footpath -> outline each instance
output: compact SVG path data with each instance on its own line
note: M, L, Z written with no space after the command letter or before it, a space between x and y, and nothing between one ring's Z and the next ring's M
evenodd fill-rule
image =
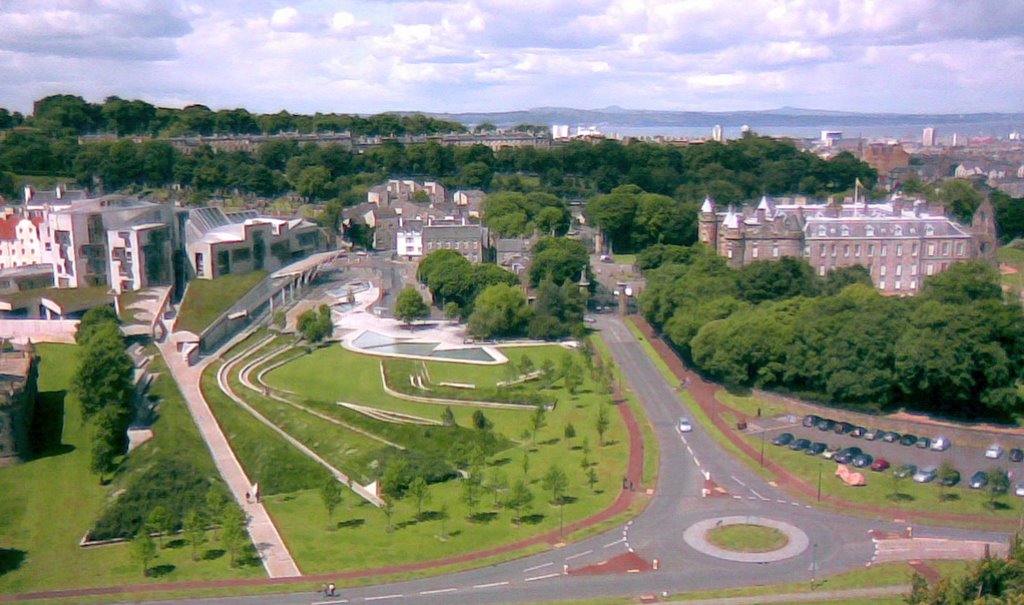
M751 461L759 461L759 451L746 440L727 416L734 417L738 420L746 420L742 414L718 401L715 395L723 386L705 380L697 373L687 368L679 357L641 316L631 316L625 321L631 321L649 342L678 380L686 385L686 389L720 432L727 439ZM911 513L916 521L930 521L970 523L999 531L1015 531L1018 524L1015 520L988 518L974 515L915 510L911 511L849 501L830 495L821 495L820 502L842 510L855 510L881 518L905 518ZM786 468L771 460L765 460L764 465L774 476L778 484L788 491L801 495L808 501L817 501L817 488L795 475Z
M263 504L247 503L244 510L254 519L250 526L250 533L257 548L281 545L276 551L266 551L265 566L272 560L280 564L284 571L275 577L267 566L269 578L234 579L141 584L0 595L0 602L62 599L81 597L150 594L162 592L271 586L297 586L366 578L383 578L399 574L465 564L519 551L529 547L544 544L553 546L563 541L563 537L577 531L596 526L628 511L634 502L636 493L645 489L642 485L644 444L642 431L632 410L624 401L620 385L614 394L619 412L627 428L629 441L629 455L626 478L638 491L623 489L609 507L589 517L564 526L564 534L557 529L515 542L447 558L394 566L301 576ZM248 479L202 395L200 381L205 364L189 367L175 351L172 344L161 345L161 351L209 446L219 469L233 491L249 489ZM294 566L295 573L287 573L286 562Z

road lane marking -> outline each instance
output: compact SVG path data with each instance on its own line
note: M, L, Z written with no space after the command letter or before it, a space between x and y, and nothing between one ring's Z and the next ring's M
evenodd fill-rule
M348 603L350 601L347 599L339 599L337 600L324 601L314 602L310 605L331 605Z
M572 560L592 553L594 551L592 550L589 550L582 552L565 558L566 561Z
M620 539L610 543L603 546L603 548L608 548L616 545L626 541L626 538L622 538Z
M737 483L741 486L746 487L746 484L741 481L740 479L733 475L730 477Z
M476 589L490 588L495 587L507 585L509 584L509 581L504 581L502 582L498 582L486 584L474 585L473 588Z
M387 595L372 597L368 597L364 598L364 601L372 601L393 599L402 598L405 596L401 594L390 594L392 595Z
M751 487L750 491L758 498L762 501L769 501L769 499L764 497L757 492L753 489Z
M528 568L523 570L523 573L526 573L554 565L553 561L547 563Z
M697 457L694 454L693 459L694 462L698 468L701 468L701 465Z
M444 589L438 589L434 590L422 591L418 594L423 595L429 595L446 593L453 592L459 590L455 588L446 588Z
M524 579L524 582L529 582L542 580L560 576L562 574L554 573Z

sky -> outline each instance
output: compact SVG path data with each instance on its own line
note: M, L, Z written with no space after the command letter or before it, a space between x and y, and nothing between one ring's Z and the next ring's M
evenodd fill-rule
M0 0L0 107L30 113L32 101L56 93L78 94L96 103L113 94L174 108L200 102L214 109L244 107L252 111L367 113L397 110L444 112L517 110L543 106L718 111L792 107L869 112L954 113L1024 111L1024 0L435 0L411 2L399 0Z

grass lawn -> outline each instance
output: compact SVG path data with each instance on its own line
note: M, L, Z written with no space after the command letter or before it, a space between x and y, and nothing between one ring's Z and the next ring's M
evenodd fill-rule
M1004 246L999 248L996 256L1001 263L1005 263L1017 270L1017 273L1002 274L1002 282L1016 292L1021 292L1024 288L1024 250L1020 250Z
M190 282L175 325L175 330L186 330L198 335L218 317L258 284L266 277L267 273L262 271L254 271L249 273L238 275L227 275L213 280L197 279Z
M144 578L125 544L83 549L77 543L98 517L109 495L121 482L120 477L110 486L101 486L88 468L89 454L88 427L82 425L80 405L68 389L77 361L77 346L41 344L36 347L40 360L39 388L42 403L38 411L53 429L50 446L41 456L22 465L0 469L0 545L15 552L4 557L11 564L0 570L0 594L66 588L149 582L263 576L262 568L231 569L224 555L209 561L192 562L190 548L163 548L155 562L164 576ZM153 427L157 436L135 453L124 466L126 475L142 465L160 449L166 448L188 457L202 469L209 472L213 466L205 448L197 446L198 437L176 388L166 374L153 386L153 392L164 398L159 410L160 418ZM212 542L207 549L218 549Z
M349 492L330 524L315 481L307 486L314 489L281 489L266 498L267 505L304 573L328 572L431 560L502 545L559 527L561 518L565 525L603 510L616 498L628 459L626 430L618 414L610 409L611 426L605 435L606 445L599 447L594 418L599 405L606 405L611 396L599 394L588 377L574 396L557 382L549 388L560 400L533 441L527 427L533 410L483 410L494 431L510 440L510 447L490 457L483 472L484 491L473 507L463 497L463 482L454 480L430 486L430 499L419 513L411 497L396 501L390 532L386 515ZM275 387L297 393L303 404L399 443L422 448L426 442L409 431L430 431L421 427L398 428L373 420L358 418L333 402L340 400L437 419L445 407L395 399L382 392L378 359L331 346L307 354L267 374L267 381ZM260 395L238 388L240 394L326 458L342 464L360 457L363 452L346 451L346 444L354 443L352 432L303 412L280 411L286 404L264 401ZM214 368L204 378L204 390L246 468L259 463L263 449L291 448L221 395L215 392ZM431 380L493 385L507 375L504 367L428 362ZM494 485L511 484L525 476L534 498L521 523L513 523L516 512L495 504ZM553 466L559 466L569 479L567 503L560 509L543 487L542 476ZM517 363L527 354L538 367L548 358L557 363L565 354L578 355L556 346L507 349L506 354ZM598 472L593 492L584 477L581 446L584 437L589 441L591 466ZM470 426L474 408L451 406L459 426ZM564 429L571 422L578 436L566 440ZM505 491L498 487L497 499L504 500ZM258 448L243 442L259 439ZM272 474L265 467L253 474ZM442 533L442 510L447 512ZM523 458L529 461L524 474Z
M729 551L759 553L775 551L789 543L787 537L779 530L761 525L749 524L734 524L714 528L707 532L707 538L712 544Z

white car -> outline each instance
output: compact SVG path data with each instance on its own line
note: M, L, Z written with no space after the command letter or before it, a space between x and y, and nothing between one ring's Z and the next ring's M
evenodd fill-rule
M1000 458L1003 454L1004 450L1000 445L996 444L992 444L985 452L985 457L991 459L996 459Z
M950 440L948 438L940 436L935 439L932 443L930 449L934 451L944 451L950 448L951 444Z
M1016 496L1019 496L1024 497L1024 482L1021 482L1016 484L1014 492Z
M691 421L685 417L680 417L678 422L677 429L682 433L692 432L693 428Z

